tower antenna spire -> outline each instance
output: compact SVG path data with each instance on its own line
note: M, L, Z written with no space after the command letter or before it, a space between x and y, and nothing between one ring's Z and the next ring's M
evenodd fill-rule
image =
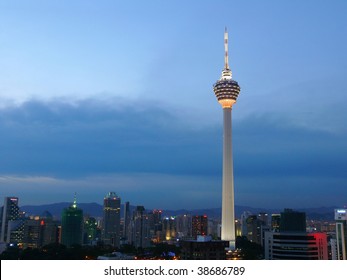
M224 42L225 54L224 61L225 59L224 63L225 62L224 68L225 70L229 70L228 57L228 36L227 27L225 27L224 38Z
M76 198L77 195L75 191L74 195L73 208L76 208L77 206L77 196Z
M227 27L225 27L224 36L224 47L225 51L224 58L224 69L222 70L222 74L221 79L225 79L230 80L232 79L232 73L229 67L228 56L228 36Z

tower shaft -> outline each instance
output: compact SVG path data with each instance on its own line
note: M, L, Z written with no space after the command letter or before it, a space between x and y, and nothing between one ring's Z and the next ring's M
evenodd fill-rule
M235 225L234 202L234 183L233 170L232 147L232 126L231 115L232 110L230 106L229 108L223 108L224 121L223 138L223 166L222 189L222 218L221 239L229 241L229 248L234 251L235 247Z

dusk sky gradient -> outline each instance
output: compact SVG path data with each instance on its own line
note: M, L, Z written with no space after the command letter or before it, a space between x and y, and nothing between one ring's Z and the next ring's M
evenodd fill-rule
M126 1L2 0L0 7L0 205L5 196L18 196L22 205L72 201L75 191L79 202L101 202L106 193L114 191L125 201L148 208L176 209L221 208L222 144L222 110L213 93L213 85L220 77L224 61L223 31L227 25L229 33L229 62L234 78L242 89L233 111L233 138L235 193L235 204L269 208L293 208L347 205L347 1Z

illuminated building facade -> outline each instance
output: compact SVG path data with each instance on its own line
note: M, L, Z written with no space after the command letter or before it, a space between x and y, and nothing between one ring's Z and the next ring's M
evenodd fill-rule
M176 224L177 234L178 238L184 238L191 237L192 233L192 219L191 215L187 214L184 214L176 216Z
M40 219L30 219L25 221L24 226L23 249L24 248L40 248L42 243L41 241L42 239L43 228L43 224Z
M98 226L97 220L93 217L88 217L84 222L84 239L83 243L93 245L94 241L95 243L98 237Z
M267 231L269 232L265 232L265 239L264 243L265 255L265 259L270 260L328 260L328 254L327 237L326 233L315 233L293 232L271 232Z
M247 239L252 242L259 244L261 244L261 230L264 223L262 220L258 219L257 215L249 215L246 221L247 225Z
M281 215L279 214L272 214L271 217L271 231L278 232L280 229L280 225Z
M225 55L224 58L224 67L221 78L214 84L213 89L218 101L221 105L223 109L224 120L223 135L223 166L222 189L222 214L221 235L221 239L229 242L228 248L232 250L235 249L235 220L234 197L234 183L233 170L232 147L232 126L231 115L232 107L235 103L240 92L240 88L237 82L232 79L232 73L229 67L228 58L228 34L225 29L224 38Z
M196 239L198 235L206 236L207 235L208 225L208 219L206 215L203 215L199 216L193 216L192 219L192 236L195 240Z
M109 192L104 199L103 212L104 216L103 217L103 227L102 236L104 244L110 245L114 247L119 247L120 243L120 211L121 201L120 197L116 195L117 194L113 192Z
M6 239L5 241L12 246L14 245L15 246L22 247L23 245L24 232L24 228L25 220L21 219L16 219L18 220L12 220L8 221L8 225Z
M336 240L335 244L336 249L336 253L333 259L340 260L347 260L347 209L335 209L336 232Z
M61 228L61 243L69 248L73 245L82 245L83 237L83 210L77 207L76 196L73 203L70 207L64 209L62 213Z
M156 209L151 212L147 213L148 219L149 234L150 234L152 242L157 243L162 242L160 241L166 240L166 235L162 233L163 229L162 212L162 210L161 210Z
M129 243L136 247L137 248L145 248L150 246L150 241L149 222L148 216L143 206L137 206L133 213L133 215L132 220L130 225L131 233L129 237L130 238Z
M211 240L211 238L204 236L200 236L197 240L191 241L186 240L180 242L181 254L181 259L184 260L226 260L226 253L225 248L228 247L229 243L228 241L215 240Z
M166 217L162 222L162 229L163 233L165 236L165 241L171 241L176 239L176 221L174 217Z
M59 241L59 232L58 228L59 228L58 222L53 220L53 217L51 213L47 211L46 211L41 214L40 219L41 217L41 225L43 233L42 234L42 246L43 246L54 243L58 243Z
M5 197L4 201L3 212L2 210L1 228L1 232L0 241L3 242L7 242L8 238L7 239L8 229L8 225L10 221L14 221L20 218L20 213L18 203L18 198L16 197Z

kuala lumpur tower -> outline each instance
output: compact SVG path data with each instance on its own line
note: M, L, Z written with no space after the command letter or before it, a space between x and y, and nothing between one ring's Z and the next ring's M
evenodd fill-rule
M219 103L222 105L224 118L223 139L223 160L222 195L222 211L221 234L221 239L229 242L229 250L235 250L235 224L234 201L234 185L233 170L232 147L232 137L231 130L232 126L231 115L232 107L236 100L240 92L240 88L237 82L232 79L232 73L229 67L228 60L228 36L227 29L225 29L224 38L225 55L224 60L224 68L220 79L214 84L213 89Z

